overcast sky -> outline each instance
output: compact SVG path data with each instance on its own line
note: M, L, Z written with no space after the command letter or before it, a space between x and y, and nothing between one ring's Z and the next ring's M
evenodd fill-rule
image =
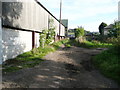
M69 21L69 28L75 28L79 26L83 26L86 30L91 31L98 31L98 27L102 21L103 22L104 22L108 24L115 22L113 21L118 19L118 1L120 1L120 0L62 0L62 19L68 19ZM57 18L59 19L59 6L60 6L59 4L60 0L39 0L41 3L42 4Z

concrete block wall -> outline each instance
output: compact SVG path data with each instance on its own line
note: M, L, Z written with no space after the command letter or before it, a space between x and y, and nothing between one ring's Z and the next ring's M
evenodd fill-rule
M24 31L15 30L6 28L3 28L2 33L2 48L3 52L2 50L3 56L3 61L7 60L8 59L14 58L20 54L21 54L28 51L32 50L32 32ZM36 33L35 36L35 46L38 47L39 47L39 33Z

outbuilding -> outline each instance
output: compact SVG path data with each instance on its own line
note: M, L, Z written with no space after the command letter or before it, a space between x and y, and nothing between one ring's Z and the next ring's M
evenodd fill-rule
M59 24L61 24L61 31L60 36L63 37L65 36L65 27L64 25L60 23L60 21L44 7L41 3L36 0L9 0L6 2L0 2L0 7L1 11L0 16L0 61L1 61L0 63L4 62L6 60L14 58L20 54L24 53L25 52L29 51L36 47L38 47L40 46L39 39L40 41L39 33L43 33L41 32L45 29L49 29L49 20L52 19L53 19L55 27L56 27L55 30L56 40L59 33Z

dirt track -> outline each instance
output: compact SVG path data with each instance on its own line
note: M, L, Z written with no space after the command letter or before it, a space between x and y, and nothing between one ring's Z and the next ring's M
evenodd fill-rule
M12 73L4 74L3 77L3 88L17 88L15 87L24 88L115 88L119 87L115 82L111 80L106 78L102 75L96 70L94 68L91 63L91 56L93 56L101 52L101 50L91 49L87 49L75 47L67 48L62 47L62 48L57 51L53 53L51 53L46 56L45 57L45 61L43 62L39 65L33 68L25 69Z

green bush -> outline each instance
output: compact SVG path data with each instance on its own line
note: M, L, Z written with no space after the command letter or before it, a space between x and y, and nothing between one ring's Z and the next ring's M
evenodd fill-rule
M65 44L65 47L70 48L72 46L69 44Z
M109 30L109 34L108 35L109 37L113 37L117 38L119 36L120 32L120 21L115 21L112 28Z
M82 36L84 36L84 32L85 32L83 27L79 27L75 29L75 37L78 38Z

